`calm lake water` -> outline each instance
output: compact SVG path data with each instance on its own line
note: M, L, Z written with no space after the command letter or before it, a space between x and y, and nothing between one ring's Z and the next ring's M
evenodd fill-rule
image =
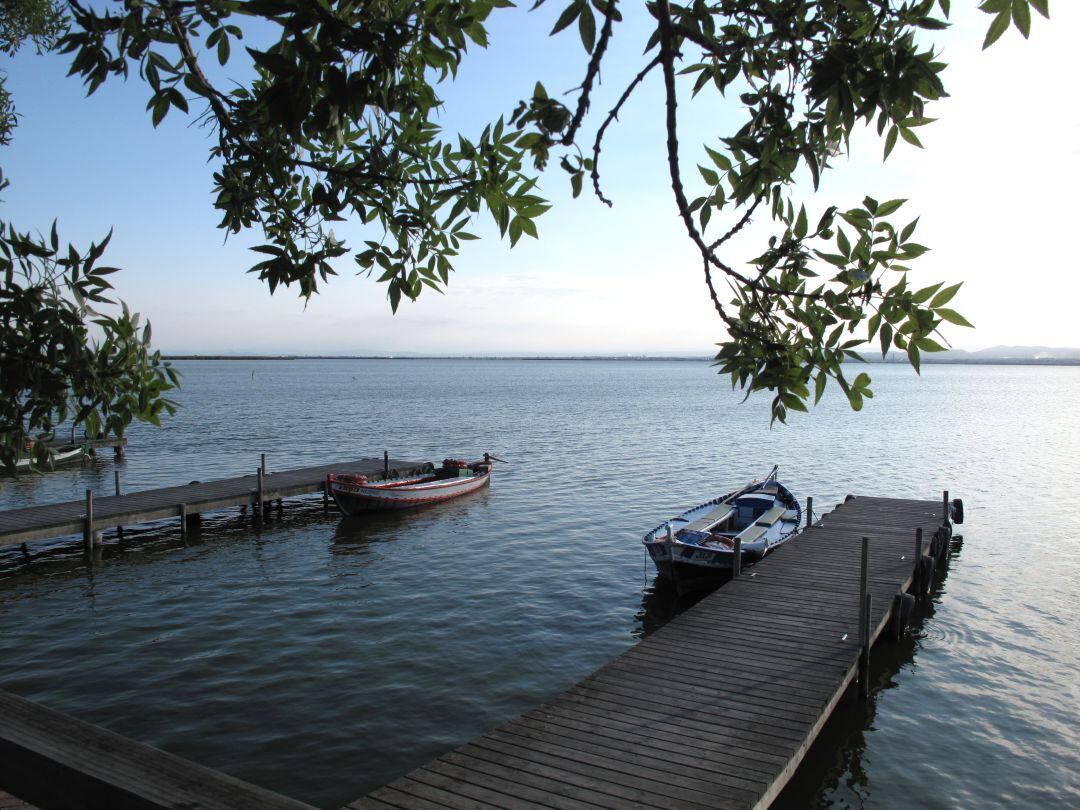
M876 396L859 415L835 398L771 431L765 398L744 403L706 363L666 361L394 361L182 361L181 411L160 430L136 426L120 471L127 490L254 472L264 451L271 470L376 455L432 460L491 452L513 463L498 466L490 490L428 511L360 520L323 512L319 497L289 502L259 534L236 509L213 515L185 547L175 524L128 532L122 547L108 531L102 560L84 564L78 540L34 545L29 561L15 549L0 550L0 687L126 735L316 805L337 807L568 688L663 621L678 607L657 593L638 538L660 520L781 464L782 479L796 494L828 507L852 493L938 499L944 488L965 499L967 518L940 591L906 642L876 653L877 687L867 708L845 702L779 804L786 806L1079 806L1080 802L1080 494L1080 368L930 366L920 378L906 368L874 366ZM4 484L0 508L81 497L86 487L111 493L115 462L105 456L84 468Z

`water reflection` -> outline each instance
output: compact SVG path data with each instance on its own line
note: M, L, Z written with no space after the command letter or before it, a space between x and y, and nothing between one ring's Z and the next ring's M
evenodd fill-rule
M475 507L487 505L491 496L490 489L485 487L480 490L460 496L448 502L430 504L407 509L374 511L353 515L341 515L334 506L329 507L339 518L335 528L331 546L331 553L354 553L358 546L407 538L411 534L426 533L437 527L441 529L440 533L452 541L462 541L461 527Z
M947 593L946 584L951 563L961 554L963 538L957 534L951 541L945 565L936 565L932 594L917 601L909 627L896 642L887 631L880 637L871 654L871 691L868 701L861 700L853 683L838 704L786 787L771 806L776 810L794 810L803 808L862 807L872 795L869 772L865 759L869 735L874 734L879 701L891 690L901 685L898 675L917 665L916 653L934 625L931 621L938 606ZM911 768L919 768L919 763L911 762Z

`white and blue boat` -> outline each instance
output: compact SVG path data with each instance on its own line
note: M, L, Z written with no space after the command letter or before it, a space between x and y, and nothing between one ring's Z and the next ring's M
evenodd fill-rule
M798 501L777 479L778 469L775 465L768 475L739 489L689 509L665 522L644 536L643 542L660 575L674 582L680 591L718 584L732 573L736 541L741 545L741 567L755 562L796 535L802 523L802 512Z

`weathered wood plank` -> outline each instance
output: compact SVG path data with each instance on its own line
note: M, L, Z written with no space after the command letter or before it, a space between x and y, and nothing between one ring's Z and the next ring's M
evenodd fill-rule
M0 690L0 785L27 801L50 810L104 808L160 808L194 810L311 810L310 806L279 795L46 708Z

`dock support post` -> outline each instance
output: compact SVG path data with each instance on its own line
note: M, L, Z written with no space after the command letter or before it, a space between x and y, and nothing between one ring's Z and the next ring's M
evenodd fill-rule
M389 462L388 451L384 450L384 479L389 479Z
M914 562L913 589L917 599L922 595L921 577L921 572L922 566L921 561L923 554L922 548L923 544L923 531L921 527L915 529L915 549Z
M943 524L951 524L949 504L949 491L945 490L943 493L942 505L943 509L942 516L942 520Z
M179 505L179 512L181 535L182 539L186 540L188 536L188 521L187 506L184 502Z
M861 556L860 573L859 596L858 602L860 619L859 630L859 637L861 642L864 628L862 618L863 605L868 589L868 576L869 537L863 536L861 542Z
M872 604L872 594L865 593L860 611L861 615L861 623L859 669L858 679L859 683L859 697L865 700L869 694L870 641L870 631Z
M114 469L114 478L115 494L118 498L121 494L120 473L118 469ZM116 530L118 539L123 540L123 525L117 525Z
M257 471L257 485L256 502L253 509L258 523L262 523L264 508L263 498L264 492L264 478L263 469L260 467Z
M736 538L734 542L732 565L732 578L738 578L741 574L742 538Z
M84 544L84 548L87 553L91 552L93 548L93 489L86 489L86 508L83 537Z
M806 500L806 526L807 528L813 525L813 498L809 495Z
M859 619L858 640L860 647L858 669L859 697L864 699L868 694L868 675L869 657L868 644L870 615L869 617L870 595L868 591L868 572L869 538L864 535L861 540L861 555L858 612Z
M264 477L266 473L266 453L261 453L260 468Z

